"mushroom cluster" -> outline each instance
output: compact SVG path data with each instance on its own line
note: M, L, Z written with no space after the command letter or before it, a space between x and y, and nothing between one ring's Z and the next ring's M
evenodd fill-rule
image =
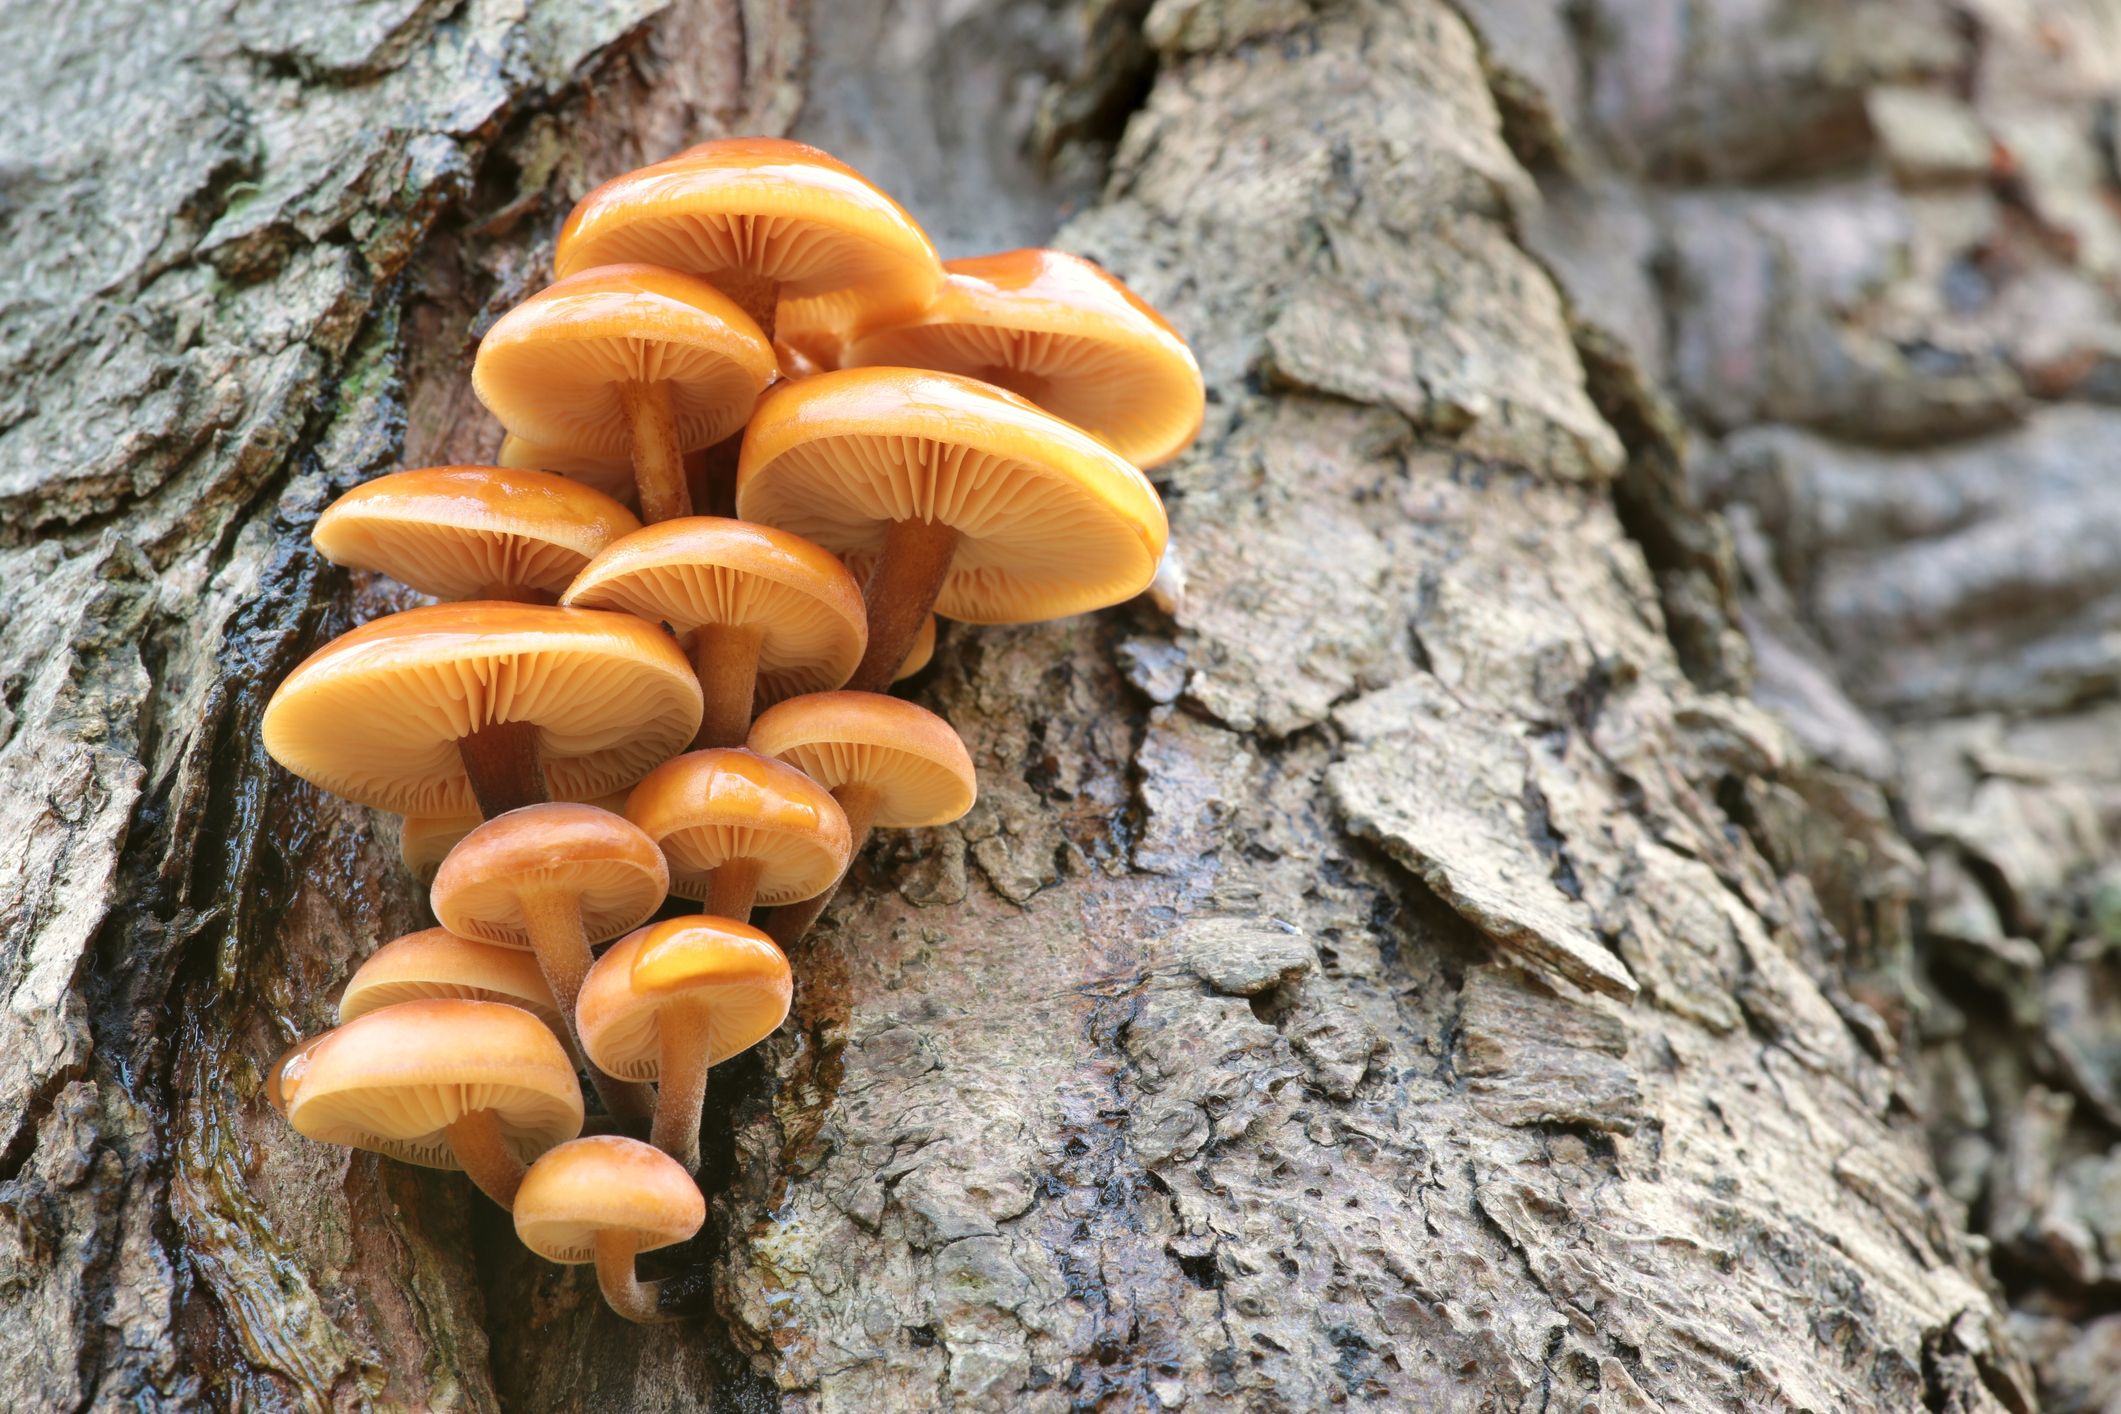
M708 1070L773 1034L790 1012L790 953L834 894L872 830L944 825L969 810L977 788L967 748L946 721L887 692L934 654L937 617L986 624L1037 622L1117 604L1150 586L1168 535L1162 504L1143 471L1185 447L1203 418L1202 376L1181 338L1135 294L1086 260L1039 249L944 263L909 214L852 168L794 141L712 141L603 185L578 203L557 238L556 281L497 319L478 346L473 388L506 431L496 465L408 469L354 488L322 514L312 540L334 564L382 573L439 602L365 623L314 653L281 683L263 714L265 748L292 773L343 798L400 816L401 849L441 925L382 945L347 982L336 1028L290 1048L268 1071L267 1098L303 1136L465 1174L506 1209L526 1246L557 1263L593 1263L610 1307L635 1322L665 1319L656 1284L639 1280L635 1254L691 1238L706 1216L695 1175Z

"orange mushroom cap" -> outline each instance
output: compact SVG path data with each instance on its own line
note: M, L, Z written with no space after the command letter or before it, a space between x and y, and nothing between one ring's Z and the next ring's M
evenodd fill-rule
M563 602L584 607L622 610L667 625L685 645L703 624L752 629L762 634L758 668L758 693L766 702L841 685L859 663L868 635L860 587L838 558L796 535L747 522L713 517L686 517L649 526L613 543L583 570L563 596Z
M618 1136L591 1136L555 1146L531 1165L514 1200L513 1219L518 1237L528 1249L557 1264L584 1264L595 1260L597 1236L614 1231L627 1234L635 1251L654 1250L692 1237L705 1222L705 1202L693 1178L673 1159L645 1143Z
M762 713L754 723L747 744L752 751L788 762L831 791L857 785L877 792L872 824L889 829L939 825L958 819L970 809L976 797L976 771L962 741L946 721L918 705L885 695L860 692L827 692L790 699Z
M667 920L640 929L615 944L589 971L576 1010L584 1049L601 1069L627 1080L646 1081L660 1077L661 1010L677 999L705 1004L709 1066L718 1065L764 1040L786 1020L792 997L792 975L787 958L764 932L729 919L700 915Z
M604 456L573 451L534 442L509 433L504 435L495 463L505 468L543 471L568 477L631 507L637 493L630 455Z
M535 723L549 791L561 799L593 798L630 785L692 738L703 710L694 670L666 633L630 615L557 607L471 603L422 607L373 621L328 644L295 669L276 690L263 715L263 738L269 754L296 774L341 797L410 816L466 815L479 809L455 744L474 730L509 721Z
M630 456L634 427L619 393L622 383L661 383L669 387L675 433L684 451L708 447L741 428L775 371L774 352L755 322L711 284L690 275L646 265L615 265L583 270L533 295L498 319L480 342L472 376L475 393L509 431L529 440L601 457Z
M384 573L418 591L442 599L480 598L498 589L521 589L556 597L591 558L611 542L638 528L641 522L614 499L579 482L544 472L487 467L453 466L406 471L376 478L343 495L321 515L311 537L317 549L335 564Z
M826 790L797 769L742 749L724 748L687 753L669 761L645 777L629 798L626 815L660 845L670 865L671 892L681 898L704 899L714 870L733 859L756 859L762 866L756 894L759 905L774 905L807 899L831 886L846 866L852 844L844 811Z
M838 366L906 366L969 375L1018 392L1044 409L1091 432L1138 466L1157 466L1190 443L1200 430L1205 407L1203 378L1190 349L1159 313L1103 269L1079 257L1055 250L1024 249L948 262L945 285L925 310L901 322L866 321L840 351Z
M575 1068L551 1029L527 1011L502 1003L468 1000L409 1001L371 1012L333 1030L308 1051L298 1084L287 1097L287 1118L297 1131L317 1141L371 1150L426 1167L460 1169L446 1132L449 1125L475 1111L493 1111L506 1143L525 1161L579 1132L585 1114Z
M906 657L894 675L894 681L902 681L920 672L932 661L938 638L937 618L931 613L926 618L916 635Z
M964 377L905 369L864 368L840 371L782 385L763 400L745 435L738 475L737 504L740 517L793 531L858 564L871 563L893 521L918 520L951 526L961 537L935 607L945 617L984 623L1033 622L1123 602L1150 584L1169 532L1162 503L1142 473L1108 446L1012 394Z
M780 285L785 300L856 288L864 308L912 312L930 299L942 278L940 263L928 237L904 209L852 168L816 148L782 139L742 138L705 142L661 162L603 183L574 206L558 238L554 267L562 276L614 261L647 261L712 279L729 271Z
M265 1093L269 1106L282 1115L286 1114L287 1105L298 1086L307 1066L308 1056L330 1033L326 1033L301 1041L286 1049L272 1062L265 1075Z
M450 998L508 1003L531 1013L562 1036L566 1035L556 1003L533 958L527 953L460 936L442 927L407 934L386 943L362 963L346 984L338 1007L341 1024L385 1007L411 1001Z
M481 813L434 816L405 816L400 819L400 857L409 873L423 886L431 885L436 871L455 845L485 820ZM621 816L630 787L585 802Z
M506 948L529 949L532 945L524 898L542 891L559 891L575 898L586 938L593 944L622 934L652 914L668 893L669 878L663 853L649 836L625 818L594 806L556 803L529 806L501 814L472 830L450 853L438 871L429 897L436 916L452 931Z

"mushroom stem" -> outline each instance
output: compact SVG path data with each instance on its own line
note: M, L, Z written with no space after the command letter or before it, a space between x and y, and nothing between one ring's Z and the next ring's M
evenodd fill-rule
M707 1007L697 1002L673 1001L662 1009L659 1021L659 1064L656 1106L650 1141L681 1164L689 1172L696 1172L700 1163L699 1136L709 1071L709 1030L712 1018Z
M851 871L871 832L881 793L874 787L850 782L832 791L847 818L851 841L847 867L829 888L810 899L775 909L764 929L785 952L792 951L829 904Z
M703 720L692 749L741 746L750 729L763 632L756 628L721 625L702 625L696 632L694 661L704 700Z
M524 806L547 802L548 797L539 756L538 727L530 721L493 723L476 729L456 742L458 751L482 814L488 819Z
M691 502L667 381L633 382L617 384L619 398L632 426L632 458L643 521L652 523L692 514Z
M740 922L748 922L755 900L763 865L755 858L735 858L725 862L713 871L706 902L706 911L710 914Z
M868 616L868 644L863 658L845 688L852 691L887 692L935 602L954 557L960 536L955 527L919 520L895 521L886 534L882 552L863 589Z
M519 603L548 605L556 602L556 596L546 592L524 586L504 583L494 583L482 587L473 598L478 601Z
M775 338L780 282L739 269L728 269L715 274L709 281L755 321L769 343Z
M699 465L694 475L692 496L696 514L733 518L735 513L735 484L743 435L740 431L711 446L698 455Z
M577 1001L593 957L582 925L579 899L570 892L549 890L524 893L522 904L525 922L537 962L566 1026L568 1040L583 1062L593 1087L608 1112L620 1120L637 1121L648 1116L652 1103L648 1086L614 1079L589 1061L581 1043L576 1015Z
M454 1153L465 1172L479 1189L504 1209L511 1210L526 1172L525 1166L506 1142L494 1112L484 1109L467 1113L447 1127L446 1133Z
M660 1282L644 1283L635 1274L636 1238L624 1229L608 1229L597 1233L594 1238L595 1262L600 1289L614 1313L634 1322L644 1324L668 1323L676 1318L662 1313L659 1308Z

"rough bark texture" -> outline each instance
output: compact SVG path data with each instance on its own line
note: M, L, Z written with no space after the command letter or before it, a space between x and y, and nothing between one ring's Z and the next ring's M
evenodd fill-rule
M0 1405L12 1409L1232 1408L2098 1410L2115 1404L2121 1274L2121 914L2107 841L2121 816L2116 630L2121 347L2110 125L2121 25L2092 3L1811 5L1795 0L1015 0L997 5L749 0L163 5L0 8L6 186L0 270ZM950 632L914 691L960 727L982 772L982 803L956 828L880 836L797 961L797 1016L709 1087L707 1234L664 1264L699 1314L646 1332L604 1312L591 1273L531 1259L464 1181L303 1143L264 1107L260 1066L326 1021L339 983L374 943L425 921L387 822L289 781L257 745L263 695L306 650L405 596L321 564L305 535L333 494L394 465L484 458L498 440L465 381L478 330L538 284L558 216L593 181L707 134L794 128L894 188L953 253L1054 239L1118 270L1194 338L1212 389L1201 445L1164 473L1184 591L1061 626Z

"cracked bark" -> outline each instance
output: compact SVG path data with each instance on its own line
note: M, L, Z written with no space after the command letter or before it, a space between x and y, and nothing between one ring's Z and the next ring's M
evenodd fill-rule
M1437 0L1067 2L814 8L807 29L772 0L546 6L387 0L324 16L243 2L212 13L112 1L1 21L19 101L0 410L0 838L0 976L0 1400L12 1408L1250 1408L2031 1408L2033 1384L1961 1204L1933 1161L1895 977L1920 871L1876 784L1820 762L1750 700L1728 544L1691 503L1659 352L1601 313L1524 160L1567 149L1578 66L1525 63ZM264 690L317 642L406 598L317 561L305 532L337 490L393 466L492 454L464 375L478 328L537 284L557 217L594 180L709 133L794 125L891 186L957 252L1047 239L1104 260L1193 335L1213 392L1201 445L1163 477L1189 586L1181 601L1052 626L954 632L914 690L960 729L981 771L982 802L959 826L881 837L799 956L796 1016L768 1046L716 1072L707 1125L708 1232L658 1264L692 1318L640 1332L604 1313L589 1273L538 1263L461 1181L303 1144L264 1108L260 1067L325 1021L338 984L373 944L424 921L385 821L287 782L256 744ZM2019 1247L2068 1244L2038 1132L2025 1136ZM1710 161L1629 111L1604 121L1663 175ZM1789 390L1715 388L1681 370L1723 427ZM2105 998L2091 972L2046 995L2046 1015L2097 1014ZM1848 99L1832 91L1776 117L1845 134ZM1773 173L1779 131L1745 133L1732 173ZM78 136L83 111L138 139L121 153ZM2037 861L2011 874L2015 898L2043 899Z

